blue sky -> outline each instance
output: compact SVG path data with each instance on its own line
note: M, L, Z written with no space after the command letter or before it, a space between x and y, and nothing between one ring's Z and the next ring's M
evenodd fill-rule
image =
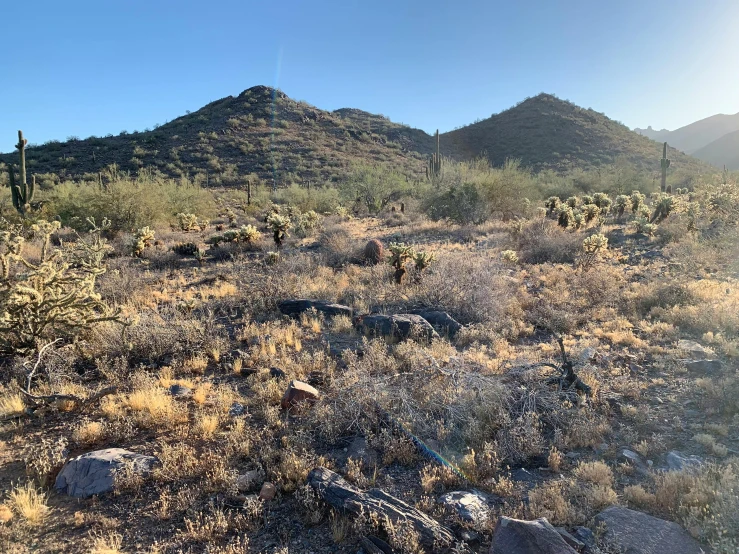
M21 128L31 142L140 130L198 109L209 102L259 84L276 85L293 98L307 101L323 109L358 107L431 132L438 127L444 132L507 108L526 97L547 92L597 110L628 125L672 129L715 113L739 113L739 2L732 0L527 1L336 1L310 2L146 0L38 0L31 2L4 2L0 70L0 151L11 151Z

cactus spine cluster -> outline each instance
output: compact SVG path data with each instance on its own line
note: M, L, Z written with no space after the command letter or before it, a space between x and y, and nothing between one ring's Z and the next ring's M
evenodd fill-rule
M666 155L667 153L667 142L664 142L663 147L663 155L661 161L661 192L666 192L666 182L667 170L670 165L670 159L668 159Z
M27 184L25 157L25 148L28 140L24 138L21 129L18 132L19 141L16 147L19 151L20 161L20 169L19 182L15 183L15 177L12 165L9 165L9 182L11 190L12 202L16 210L23 216L30 210L30 205L33 199L35 188L35 176L33 176L30 185Z
M436 141L436 151L429 160L426 169L426 175L429 180L434 183L441 177L442 161L440 151L440 144L439 133L438 128L435 135Z

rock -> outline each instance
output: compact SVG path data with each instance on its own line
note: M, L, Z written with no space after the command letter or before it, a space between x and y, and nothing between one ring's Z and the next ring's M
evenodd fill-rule
M115 472L121 469L128 464L132 464L134 471L142 475L148 474L156 461L155 457L138 454L119 448L111 448L87 453L70 460L66 463L57 477L54 487L61 492L74 497L82 498L106 493L113 490Z
M353 439L346 451L346 459L351 458L357 461L362 461L364 468L370 468L378 463L378 455L376 451L370 447L369 447L365 438L360 436Z
M601 539L604 545L618 552L625 552L629 554L706 554L700 545L678 524L659 519L644 513L617 506L612 506L603 511L595 517L595 525L605 525L605 530Z
M168 390L171 395L176 398L186 398L191 397L193 393L192 389L183 385L175 383L176 384L171 385Z
M585 364L589 363L596 357L597 353L596 349L592 347L588 347L580 354L579 358L580 364Z
M576 554L576 550L569 546L552 525L544 517L533 521L524 521L501 516L496 526L489 554Z
M640 473L645 475L649 473L650 465L645 461L641 455L633 451L626 448L622 448L620 452L620 456L630 463L630 465L636 469Z
M288 409L303 401L314 402L320 398L320 394L318 390L306 383L296 380L290 381L290 383L282 399L281 404L282 409Z
M286 300L278 304L278 308L281 313L293 317L297 317L301 314L310 310L314 310L330 317L344 315L351 318L353 314L352 308L344 305L318 300L295 299L293 300Z
M450 338L454 338L463 326L446 312L437 310L417 309L410 312L411 314L418 315L425 319L437 332Z
M359 317L355 319L355 327L364 334L372 336L380 336L386 338L395 338L401 340L414 336L427 340L440 337L433 327L423 317L413 314L406 314L386 315L374 314Z
M253 490L260 486L264 482L265 476L264 470L259 469L251 470L238 476L236 480L236 485L239 491L246 492Z
M237 402L235 402L230 406L229 411L229 416L233 417L237 417L243 415L245 412L245 407L241 404Z
M455 491L444 494L438 498L438 502L451 511L456 513L463 521L471 523L479 528L485 525L489 522L491 515L486 499L478 492Z
M580 526L574 530L574 536L585 545L588 549L597 549L597 541L594 533L589 528Z
M276 367L272 367L269 371L270 375L271 378L276 379L282 379L286 377L286 373L281 369Z
M690 468L690 469L702 467L703 463L703 460L697 456L691 455L692 456L687 456L678 451L672 450L666 456L666 462L669 470L675 471L679 471Z
M565 541L568 545L575 549L575 550L580 551L586 546L583 542L568 532L565 528L561 527L556 527L556 530Z
M703 360L714 354L713 352L695 341L682 339L678 341L677 348L688 354L694 360Z
M324 386L326 383L326 374L320 371L312 371L308 376L307 382L312 386L316 387L320 386Z
M710 359L704 359L702 360L690 361L686 363L687 370L692 373L704 375L714 375L721 372L722 368L722 363L720 360Z
M276 493L276 489L275 485L269 482L265 482L262 486L259 495L259 499L267 501L274 499Z
M522 484L528 488L530 488L538 484L545 479L538 473L534 473L524 468L519 468L512 471L510 475L510 478L518 483Z

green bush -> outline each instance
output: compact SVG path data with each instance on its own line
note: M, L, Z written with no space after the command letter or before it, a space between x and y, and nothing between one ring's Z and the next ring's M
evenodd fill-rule
M64 225L69 226L77 230L85 230L89 217L104 218L110 221L110 231L132 231L148 225L164 224L172 222L178 213L196 213L202 217L213 217L216 213L216 206L212 193L186 180L173 180L144 175L134 179L117 176L109 182L104 181L104 186L94 182L75 183L67 181L54 188L49 197L50 203L49 212L59 217Z
M312 211L320 213L333 213L341 203L339 190L332 187L310 188L301 187L296 184L292 184L291 186L277 191L271 196L273 201L280 204L287 204L299 208L301 212L307 212Z

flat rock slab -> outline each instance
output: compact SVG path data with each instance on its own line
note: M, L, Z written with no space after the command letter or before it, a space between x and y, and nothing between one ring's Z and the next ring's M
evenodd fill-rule
M352 308L344 305L318 300L294 299L292 300L286 300L278 304L278 308L281 313L293 317L297 317L303 313L313 310L331 317L340 315L344 315L351 318L353 314Z
M677 348L688 354L693 360L703 360L714 355L713 351L692 340L682 339L677 342Z
M577 554L576 550L569 546L554 527L544 517L531 521L525 521L501 516L496 526L489 554Z
M136 473L147 474L158 460L154 457L135 453L119 448L112 448L87 453L70 460L66 463L57 477L55 484L57 490L70 496L81 498L107 493L113 490L115 473L130 463Z
M668 469L674 471L680 471L686 469L693 469L700 468L704 462L700 457L693 455L686 455L678 451L672 450L666 456L666 461Z
M386 338L393 338L402 340L413 337L429 340L440 337L427 320L420 316L415 314L406 314L384 315L374 314L359 317L355 322L357 329L366 335L373 336L380 336Z
M310 385L304 382L296 380L290 381L290 383L282 399L281 404L282 409L288 409L293 407L302 402L308 402L312 403L320 398L320 392Z
M441 495L437 501L451 511L457 514L462 520L473 524L477 526L484 526L490 519L491 514L486 499L480 494L475 492L459 491L454 491Z
M709 359L690 361L685 364L688 371L694 374L705 375L711 376L720 373L722 370L722 364L721 360Z
M632 554L706 554L706 550L696 541L678 524L653 517L644 513L617 506L607 508L595 517L596 526L605 525L605 532L602 537L602 543L617 552Z

